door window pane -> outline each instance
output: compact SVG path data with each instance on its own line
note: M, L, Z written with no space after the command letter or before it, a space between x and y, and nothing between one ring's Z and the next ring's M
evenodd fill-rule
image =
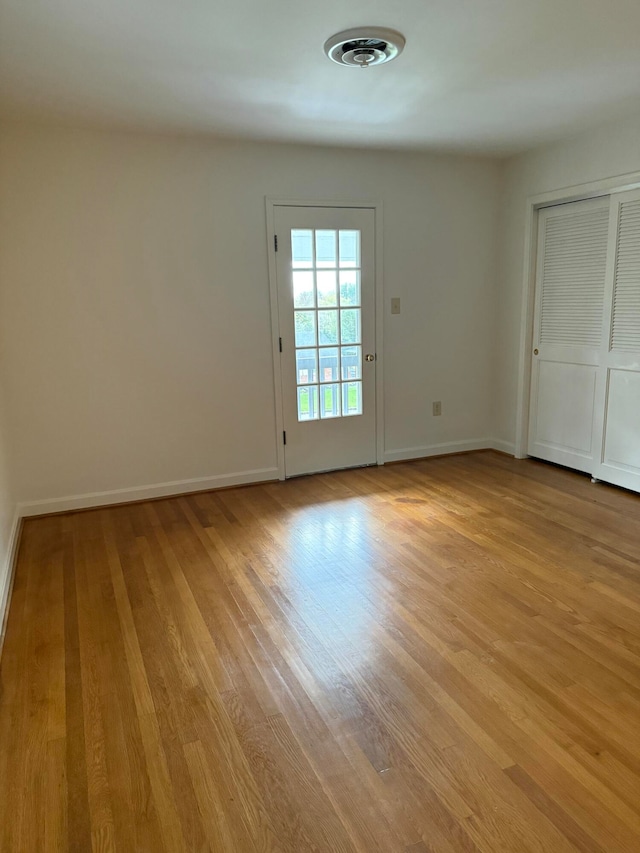
M318 408L318 385L298 387L297 393L298 405L298 421L317 420L319 415Z
M351 230L340 230L339 237L340 267L360 267L360 232Z
M309 269L313 268L313 231L310 229L294 229L291 233L292 259L292 264L294 268L304 268Z
M292 273L293 281L294 303L294 308L310 308L314 307L314 284L313 271L294 270Z
M355 306L360 305L360 272L357 270L341 270L339 275L340 279L340 302L341 306Z
M337 381L340 379L339 366L339 352L337 347L330 347L319 349L320 377L320 382L326 382Z
M296 361L297 383L302 384L314 383L318 381L317 372L317 350L314 348L310 349L300 349L296 350Z
M336 246L336 239L337 235L335 230L316 230L316 268L337 267Z
M320 345L329 345L338 343L338 310L323 310L318 312L318 336Z
M342 384L343 396L343 415L347 416L354 415L361 415L363 410L362 403L362 382L350 382Z
M325 270L327 271L318 270L316 275L317 281L318 307L331 307L337 305L336 280L336 272L333 270Z
M362 379L361 356L361 346L350 346L341 348L341 377L343 381L345 380Z
M345 309L341 311L341 343L348 344L360 343L361 338L360 319L360 309Z
M295 343L296 347L304 347L315 346L316 342L316 332L315 325L316 311L294 311L295 323Z
M340 383L320 386L320 415L322 419L332 418L340 416Z
M291 233L295 344L296 390L299 422L363 414L361 317L360 232L356 230L310 229L294 229Z

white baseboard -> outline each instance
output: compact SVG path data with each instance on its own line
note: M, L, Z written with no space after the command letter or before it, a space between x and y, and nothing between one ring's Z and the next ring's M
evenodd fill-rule
M511 455L515 455L515 447L513 443L497 439L477 439L443 443L426 446L409 447L397 450L385 451L384 462L391 462L423 458L434 456L452 454L477 450L493 449Z
M499 439L492 439L490 442L490 447L495 450L506 454L511 456L515 456L515 443L506 441Z
M269 481L278 479L278 469L274 467L192 479L167 482L158 484L69 496L40 501L20 503L18 509L20 516L25 517L97 507L114 504L132 502L196 492Z
M21 526L21 516L18 508L16 508L10 534L8 551L4 563L0 567L0 656L2 651L11 596L14 580Z
M421 446L405 448L397 450L386 451L384 456L385 462L391 462L429 457L432 456L452 454L477 450L490 449L493 447L493 442L489 439L476 439L474 440L466 440L436 444L427 446Z

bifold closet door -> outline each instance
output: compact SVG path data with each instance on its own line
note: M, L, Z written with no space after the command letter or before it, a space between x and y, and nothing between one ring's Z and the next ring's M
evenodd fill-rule
M597 377L602 348L603 314L608 248L610 198L606 197L547 208L539 212L533 349L532 362L528 453L533 456L590 473L593 469L598 416L596 404Z
M601 413L596 437L597 451L593 473L598 478L640 492L640 190L635 190L612 197L610 244L615 247L610 255L606 282L602 341L596 406Z

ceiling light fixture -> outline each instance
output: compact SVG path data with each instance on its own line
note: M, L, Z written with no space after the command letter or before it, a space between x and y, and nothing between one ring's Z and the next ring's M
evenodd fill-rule
M329 59L341 65L364 68L385 63L391 61L401 53L405 45L405 39L401 34L393 30L379 27L362 27L343 31L329 38L325 43L324 50Z

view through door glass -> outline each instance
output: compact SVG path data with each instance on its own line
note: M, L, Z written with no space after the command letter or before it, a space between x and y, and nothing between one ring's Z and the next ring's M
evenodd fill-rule
M352 230L294 229L291 233L292 271L297 385L297 409L299 421L358 415L362 414L362 362L360 284L360 232Z

